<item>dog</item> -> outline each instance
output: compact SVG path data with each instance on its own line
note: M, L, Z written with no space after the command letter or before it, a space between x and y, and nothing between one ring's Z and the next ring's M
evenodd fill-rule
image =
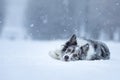
M75 34L73 34L71 38L58 50L57 50L52 54L50 54L50 56L56 59L64 61L71 61L86 60L99 60L103 59L101 60L106 60L110 59L110 52L106 44L102 43L102 42L89 39L84 39L86 38L81 39L77 38Z

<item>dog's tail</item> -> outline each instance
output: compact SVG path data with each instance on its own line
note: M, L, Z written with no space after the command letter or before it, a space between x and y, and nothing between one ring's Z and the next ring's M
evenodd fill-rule
M96 52L98 53L97 56L98 59L104 59L105 60L110 59L110 52L108 46L104 43L99 41L89 40L87 41L91 42Z
M53 58L54 59L60 60L60 51L58 50L54 50L56 51L51 51L49 52L49 56Z
M101 54L102 58L106 60L106 59L110 59L110 53L109 49L107 45L101 42L100 43Z

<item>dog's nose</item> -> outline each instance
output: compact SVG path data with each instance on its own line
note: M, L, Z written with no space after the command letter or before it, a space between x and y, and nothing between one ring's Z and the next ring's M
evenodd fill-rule
M69 57L70 56L66 55L64 57L65 61L68 61Z

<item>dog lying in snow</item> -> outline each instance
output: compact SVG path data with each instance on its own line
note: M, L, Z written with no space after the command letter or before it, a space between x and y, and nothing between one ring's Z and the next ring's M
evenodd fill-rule
M102 60L100 59L106 60L110 58L110 53L108 48L105 44L101 42L88 39L80 39L76 38L76 35L74 34L59 50L55 50L54 52L50 52L49 55L53 58L64 61L70 61L85 60Z

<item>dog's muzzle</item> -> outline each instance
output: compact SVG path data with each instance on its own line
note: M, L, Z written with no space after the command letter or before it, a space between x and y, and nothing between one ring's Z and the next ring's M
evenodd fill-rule
M64 58L65 61L69 61L69 56L67 55L65 55Z

